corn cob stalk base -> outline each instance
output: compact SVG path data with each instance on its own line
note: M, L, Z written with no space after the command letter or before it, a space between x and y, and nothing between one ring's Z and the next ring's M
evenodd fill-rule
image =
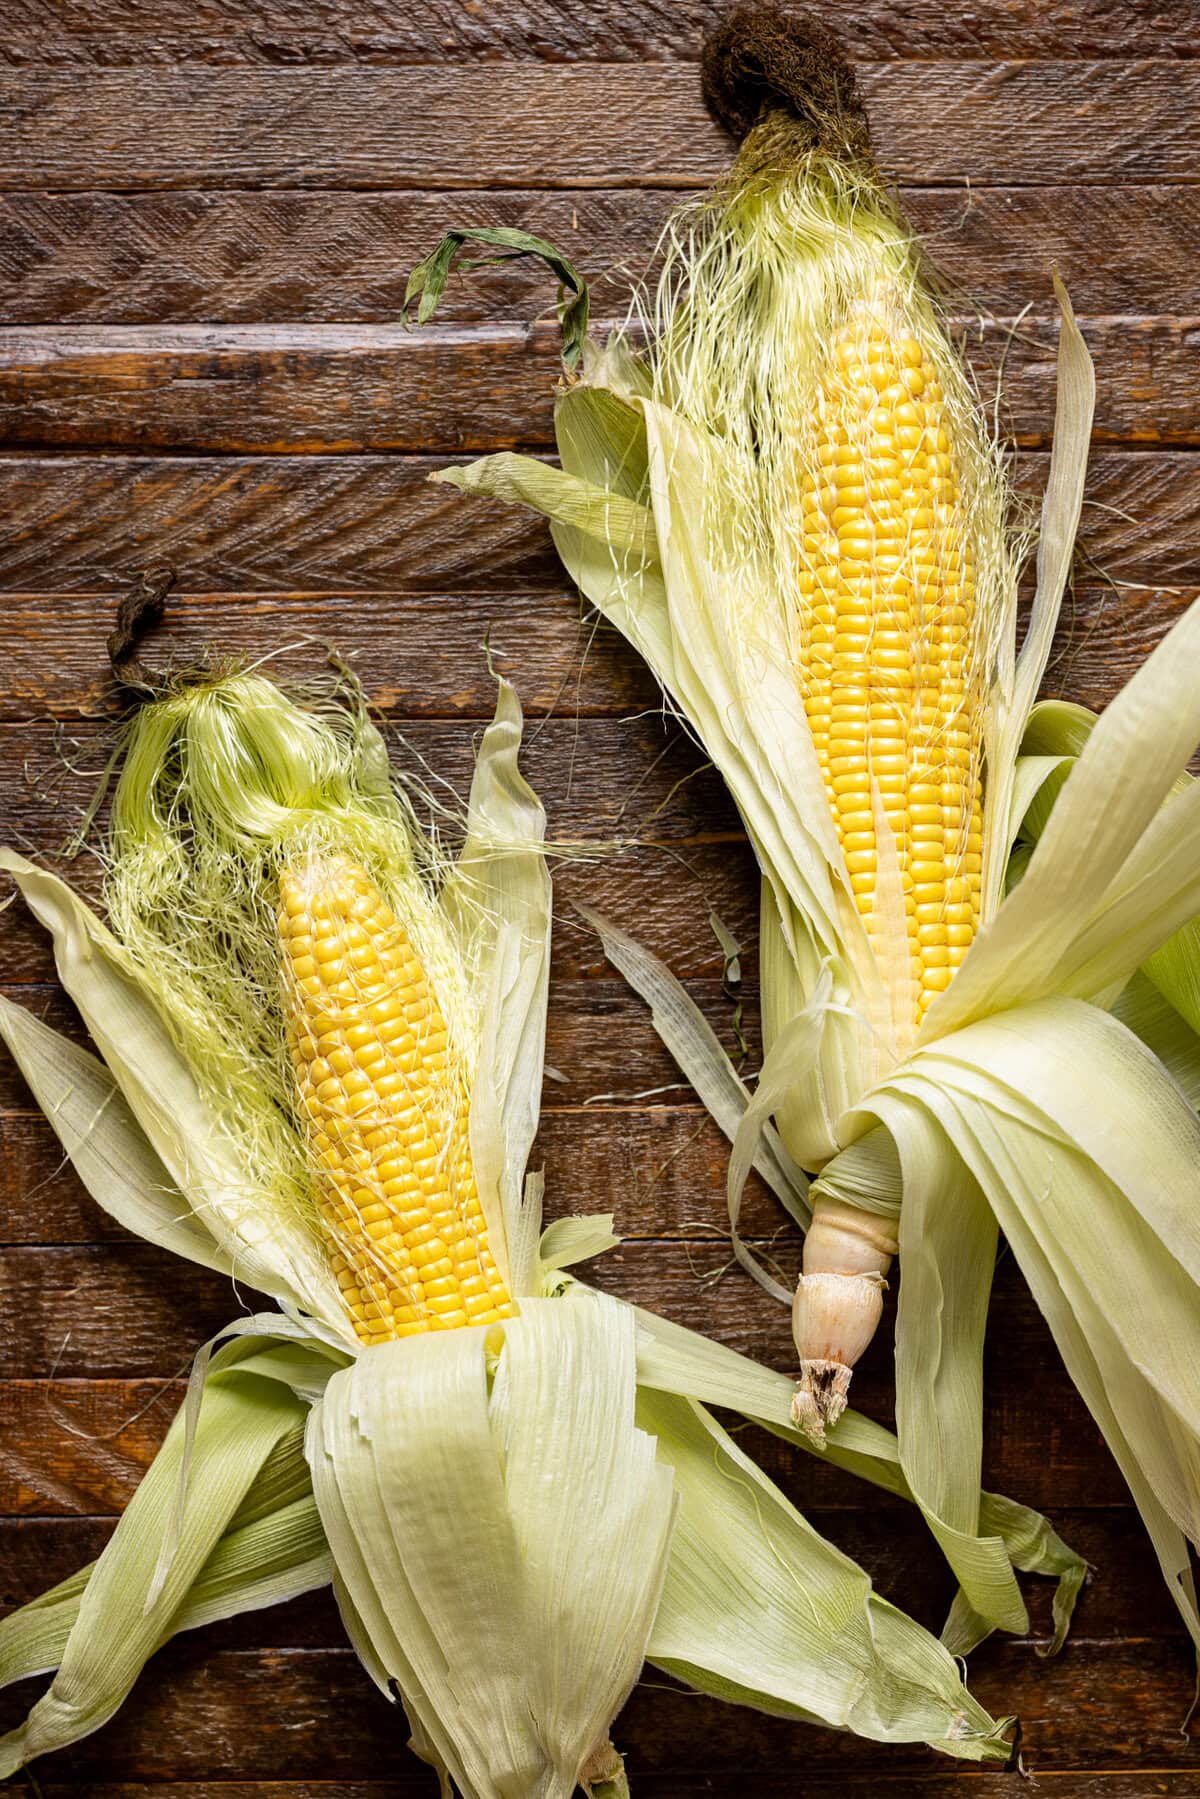
M624 1768L624 1760L609 1739L598 1746L580 1771L579 1784L590 1799L630 1799L630 1791Z
M853 1367L868 1346L880 1322L887 1273L898 1244L886 1220L822 1194L815 1201L812 1222L804 1240L803 1271L798 1279L792 1314L793 1334L801 1360L800 1380L793 1403L793 1420L821 1447L828 1427L832 1427L846 1408Z

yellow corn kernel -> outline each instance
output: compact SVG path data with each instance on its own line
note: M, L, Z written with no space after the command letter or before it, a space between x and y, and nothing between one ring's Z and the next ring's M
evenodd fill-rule
M343 1301L359 1338L368 1343L512 1315L512 1303L492 1259L473 1171L468 1134L469 1091L463 1071L452 1054L438 1000L402 926L365 870L345 857L324 856L285 870L280 878L279 930L298 1102L313 1156L319 1217Z
M982 853L979 723L968 682L975 597L973 566L937 369L912 330L888 324L886 295L853 311L835 338L815 413L815 439L801 472L800 673L805 706L857 908L871 930L877 865L872 785L879 791L893 830L905 889L914 1018L918 1020L961 962L979 918Z

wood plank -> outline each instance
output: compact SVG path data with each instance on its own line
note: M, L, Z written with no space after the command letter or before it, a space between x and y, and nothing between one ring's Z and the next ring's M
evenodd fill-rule
M671 200L660 193L639 191L396 193L192 190L159 193L25 192L0 195L0 323L326 322L395 324L400 315L408 269L429 250L449 223L514 226L539 233L569 252L592 282L597 311L620 314L631 282L649 267ZM1195 306L1194 265L1200 240L1200 192L1191 187L1115 185L1095 187L904 189L900 198L948 286L979 311L1010 317L1031 304L1038 315L1054 313L1048 271L1057 265L1080 312L1119 314L1189 313ZM554 292L541 266L517 261L451 282L438 315L445 321L533 319L546 314Z
M46 1771L64 1779L151 1780L252 1780L272 1778L285 1763L291 1780L355 1780L365 1768L399 1769L404 1727L347 1650L226 1650L208 1654L200 1636L171 1644L146 1668L132 1703L105 1729L65 1752ZM988 1644L971 1670L973 1691L993 1712L1017 1711L1023 1720L1025 1763L1040 1772L1093 1764L1114 1772L1144 1767L1196 1777L1200 1747L1182 1736L1179 1726L1190 1702L1193 1677L1183 1645L1140 1643L1077 1646L1056 1664L1046 1665L1028 1644ZM826 1793L841 1792L848 1771L901 1775L923 1782L946 1767L921 1745L883 1746L717 1704L679 1691L651 1671L633 1694L614 1733L629 1756L630 1785L640 1794L657 1775L680 1783L680 1790L721 1792L731 1779L785 1771L803 1780L806 1799L823 1779ZM18 1716L23 1694L5 1694L4 1717ZM959 1779L957 1790L975 1792L974 1780ZM414 1782L410 1791L432 1793L431 1785ZM1097 1689L1106 1695L1102 1708L1091 1701Z
M0 1515L65 1518L114 1516L124 1508L156 1453L186 1392L184 1380L41 1380L22 1383L5 1379L3 1386L6 1424L0 1452ZM63 1578L69 1567L49 1578Z
M347 653L377 708L397 720L448 718L483 721L494 710L495 684L488 665L515 681L527 717L584 718L658 709L662 695L645 665L612 628L586 616L576 593L548 588L544 592L499 594L299 593L260 594L172 592L167 627L147 637L147 661L162 655L183 666L208 654L253 660L268 652L272 674L281 679L311 677L326 644ZM65 720L113 716L121 701L106 670L103 644L116 609L112 593L6 594L5 598L7 678L0 699L0 723L50 715Z
M100 1245L20 1247L0 1251L0 1275L7 1297L0 1332L6 1380L29 1383L30 1421L24 1433L19 1429L14 1386L4 1456L16 1456L14 1481L29 1492L20 1508L11 1492L0 1510L53 1511L52 1494L42 1497L31 1486L51 1419L39 1408L54 1403L55 1382L82 1382L85 1405L93 1382L174 1380L186 1372L195 1349L235 1317L264 1303L240 1289L235 1298L226 1279L139 1242ZM987 1483L1042 1507L1123 1503L1128 1496L1082 1403L1062 1369L1047 1331L1010 1257L997 1268L992 1346L987 1359L988 1407ZM721 1243L693 1245L642 1240L630 1242L589 1264L584 1276L596 1286L703 1332L771 1366L791 1371L796 1363L788 1311L752 1286ZM889 1417L893 1390L891 1330L887 1322L855 1373L855 1403L871 1416ZM793 1281L799 1264L800 1237L790 1228L769 1244L786 1281ZM792 1449L767 1446L764 1465L794 1459ZM719 1188L705 1196L714 1224L724 1197ZM1029 1406L1029 1368L1038 1369L1038 1407ZM575 1192L570 1210L596 1205Z
M651 1107L553 1107L556 1083L550 1082L533 1164L545 1170L549 1213L588 1206L619 1211L621 1234L627 1238L679 1238L698 1241L697 1259L711 1258L714 1231L718 1228L729 1145L705 1112L696 1104L661 1104ZM128 1234L92 1201L63 1157L57 1140L40 1113L0 1113L0 1245L39 1245L128 1241ZM742 1205L742 1231L749 1236L767 1236L778 1228L781 1215L775 1202L754 1176Z
M8 0L0 56L16 65L150 66L180 62L280 66L490 61L511 56L549 61L691 59L725 7L716 0L593 0L584 10L558 0L493 0L485 9L447 4L445 0L412 0L400 8L383 0L239 4L241 0L160 0L151 13L131 0L71 0L71 4ZM902 13L886 0L845 0L837 15L839 35L857 56L877 58L946 56L1185 57L1195 54L1194 19L1186 0L1091 0L1086 9L1047 9L1035 0L981 0L965 12L928 0L909 0Z
M185 1785L173 1783L88 1782L88 1799L418 1799L432 1799L428 1779L417 1771L379 1781L190 1781ZM1012 1799L1014 1777L1006 1772L965 1774L938 1768L915 1777L850 1769L804 1781L804 1799L953 1799ZM1133 1773L1038 1769L1038 1783L1055 1799L1195 1799L1195 1775L1157 1769ZM641 1799L692 1799L717 1790L703 1772L639 1776L637 1791ZM796 1799L795 1774L776 1776L769 1771L754 1778L755 1799ZM77 1799L79 1785L42 1780L43 1799Z
M1087 1558L1094 1572L1080 1597L1072 1632L1082 1641L1179 1639L1183 1629L1162 1581L1145 1532L1132 1508L1056 1510L1057 1529ZM845 1489L853 1504L833 1507L806 1504L807 1465L801 1457L781 1469L781 1486L801 1505L810 1524L869 1571L877 1591L920 1618L931 1629L940 1630L952 1583L930 1534L913 1506L873 1504L871 1491L860 1484ZM28 1602L97 1557L112 1531L113 1519L94 1517L0 1518L0 1565L5 1569L0 1609L7 1610ZM346 1637L330 1593L324 1590L208 1630L204 1639L210 1647L287 1648L343 1645ZM1044 1642L1051 1633L1052 1582L1032 1578L1022 1582L1031 1610L1031 1640Z
M658 711L624 719L548 717L529 736L522 759L525 772L553 813L553 830L559 838L611 845L613 839L667 841L736 830L736 816L713 770L700 770L697 755L677 725ZM80 807L92 799L112 738L98 722L85 719L66 732L41 722L0 727L0 830L6 841L41 845L49 853L78 822ZM481 725L434 718L406 720L390 734L394 765L451 809L465 802Z
M560 590L567 586L543 522L519 508L468 505L456 490L428 484L429 472L446 464L445 457L125 458L0 459L0 510L7 523L0 546L0 581L18 590L124 589L137 569L162 558L176 565L185 584L196 590L239 592L362 590L453 591Z
M418 335L400 326L299 325L6 327L0 330L0 432L12 448L255 454L421 452L432 446L461 452L553 444L551 412L559 370L556 327L432 326ZM1095 442L1181 447L1200 443L1194 395L1200 382L1200 318L1171 316L1125 318L1080 318L1097 370ZM1005 437L1029 449L1048 448L1053 429L1057 325L1045 319L959 324L983 395L993 394L999 364L1004 368L1002 418Z
M324 596L344 608L348 595L377 595L373 605L391 607L397 594L449 595L457 605L485 595L474 616L495 622L530 594L570 594L543 521L521 508L495 505L428 482L429 472L447 464L446 456L122 457L70 456L0 458L0 591L37 596L74 591L82 595L120 592L150 562L172 562L181 582L172 611L190 596L231 596L222 629L236 628L228 615L236 604L252 623L271 595L318 608ZM1200 463L1190 452L1100 449L1091 458L1082 536L1086 554L1112 578L1144 585L1200 585ZM1015 458L1016 484L1032 500L1043 489L1048 458L1032 449ZM336 608L320 632L351 623L371 654L374 621L370 601L351 615ZM278 646L266 616L258 651ZM204 638L180 614L189 649ZM1080 581L1098 578L1084 565Z
M495 188L622 186L686 188L710 179L728 164L729 142L703 108L694 68L678 66L584 65L549 68L498 62L485 68L343 69L334 83L320 69L165 68L148 82L139 70L99 69L82 83L70 69L28 69L0 75L0 188L67 190L266 186L358 189L450 187ZM1195 180L1192 133L1200 78L1193 61L1006 61L964 60L863 62L858 65L881 163L893 178L913 186Z
M494 668L513 680L530 721L553 715L563 723L661 710L661 692L644 664L621 636L566 591L497 594L319 593L216 594L177 589L172 592L168 626L147 638L147 660L184 666L214 654L253 661L267 654L278 679L310 679L325 644L349 654L376 708L395 720L487 720L494 706L494 684L483 648L489 647ZM1179 488L1178 500L1196 515L1180 518L1179 575L1166 589L1126 583L1123 558L1102 548L1136 537L1134 526L1099 509L1085 514L1083 583L1067 597L1046 687L1098 706L1106 704L1195 596L1200 564L1200 464L1190 496ZM113 595L102 591L5 595L7 680L0 698L0 725L52 717L66 724L116 716L120 701L109 676L102 645L116 610ZM1163 490L1155 503L1168 535L1173 495ZM1153 471L1135 463L1129 494L1144 474L1148 485ZM1095 581L1097 568L1106 570L1110 586ZM468 506L471 520L484 517L478 504Z

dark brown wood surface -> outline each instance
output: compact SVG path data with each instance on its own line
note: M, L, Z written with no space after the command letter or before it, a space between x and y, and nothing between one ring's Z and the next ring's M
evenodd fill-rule
M470 450L549 447L556 350L548 287L522 265L454 286L437 326L411 337L397 325L406 271L448 222L523 224L563 243L595 282L598 316L615 319L674 199L721 169L727 146L699 105L696 53L717 8L694 0L280 0L6 0L0 32L0 838L48 854L70 837L104 760L112 714L102 657L115 599L139 568L167 558L180 574L169 626L149 643L147 657L278 653L281 671L310 672L335 642L394 723L398 757L462 793L491 694L483 643L519 684L532 721L525 761L562 840L624 839L622 852L562 870L543 1147L551 1212L614 1207L627 1244L595 1268L597 1281L787 1368L787 1317L731 1267L722 1229L724 1147L570 908L583 896L630 923L678 968L731 1048L737 1024L708 917L712 908L746 943L742 1030L756 1055L754 869L722 787L660 710L652 681L615 635L582 615L538 523L427 485L427 473ZM1035 499L1044 478L1053 404L1051 268L1064 272L1098 363L1097 443L1080 557L1048 687L1103 706L1200 587L1200 70L1196 0L845 1L837 22L859 55L880 151L939 260L985 394L1004 356L1003 418L1020 490ZM132 1241L86 1199L11 1066L0 1067L0 1603L16 1606L97 1553L161 1440L192 1351L239 1303L221 1280ZM1190 1655L1123 1487L1009 1258L1000 1266L988 1354L987 1482L1046 1509L1095 1566L1066 1652L1048 1664L1049 1591L1030 1582L1031 1637L986 1645L971 1661L983 1702L1022 1715L1025 1758L1051 1799L1177 1799L1200 1791L1200 1752L1181 1731L1193 1689ZM169 1646L113 1725L34 1771L50 1799L399 1799L433 1792L392 1713L348 1653L326 1594ZM756 1791L768 1799L1018 1798L1020 1779L762 1718L677 1693L653 1675L635 1692L618 1731L640 1799ZM814 1522L869 1567L880 1588L936 1628L950 1594L946 1573L911 1511L766 1437L746 1438ZM21 1001L73 1032L40 932L16 906L0 920L0 981ZM745 1228L794 1269L799 1246L766 1193L753 1191ZM889 1415L886 1332L855 1383L866 1411ZM29 1689L4 1697L5 1719L30 1702Z

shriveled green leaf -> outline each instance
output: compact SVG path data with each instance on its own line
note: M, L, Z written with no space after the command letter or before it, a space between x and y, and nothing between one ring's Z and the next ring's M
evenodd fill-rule
M514 227L466 227L451 229L431 253L413 268L408 278L401 315L407 322L413 301L418 300L416 323L423 326L436 310L456 261L464 273L529 256L543 261L559 281L558 315L563 336L563 361L572 372L580 363L586 339L589 311L589 287L571 263L546 240ZM462 260L460 254L466 243L477 243L496 249L497 255Z

